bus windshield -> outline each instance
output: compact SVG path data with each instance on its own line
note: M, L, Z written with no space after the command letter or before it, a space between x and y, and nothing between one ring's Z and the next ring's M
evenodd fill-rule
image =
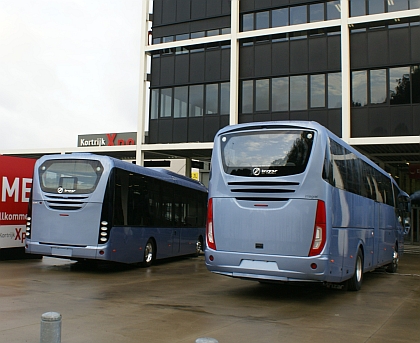
M310 155L314 137L314 131L290 130L276 130L274 131L225 134L221 137L222 149L222 160L225 173L232 175L245 176L263 176L261 177L292 175L302 173L305 169Z
M39 167L39 176L41 189L45 192L64 194L86 194L91 193L95 190L103 171L103 167L99 161L87 160L48 160Z

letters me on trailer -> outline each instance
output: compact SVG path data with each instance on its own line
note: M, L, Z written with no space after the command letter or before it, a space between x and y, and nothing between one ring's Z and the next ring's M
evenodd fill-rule
M33 170L36 159L32 159L4 156L0 156L0 249L7 248L17 248L24 247L26 221L32 181Z

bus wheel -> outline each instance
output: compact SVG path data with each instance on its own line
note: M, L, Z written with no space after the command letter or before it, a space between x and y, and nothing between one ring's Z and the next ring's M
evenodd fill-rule
M146 244L144 251L144 257L142 265L144 267L150 267L152 264L155 258L155 246L153 240L149 239L147 243Z
M352 277L352 278L347 281L347 289L350 291L359 291L361 288L363 277L363 255L361 250L359 248L357 255L355 265L355 271Z
M199 254L203 251L203 247L202 238L201 236L197 238L196 245L196 251L194 255L197 256L201 255Z
M398 268L399 258L398 250L396 247L393 254L393 258L391 263L386 266L386 271L390 273L394 273L396 272Z

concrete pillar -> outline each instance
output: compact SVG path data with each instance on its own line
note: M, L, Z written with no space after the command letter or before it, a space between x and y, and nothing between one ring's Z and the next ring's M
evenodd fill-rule
M43 314L42 313L41 322L40 343L61 343L61 314L54 312L48 312Z

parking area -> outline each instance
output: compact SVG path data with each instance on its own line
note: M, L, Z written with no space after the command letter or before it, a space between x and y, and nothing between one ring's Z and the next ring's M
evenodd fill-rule
M420 339L420 255L414 252L403 256L397 274L388 274L381 270L366 274L362 290L358 292L350 292L328 289L317 284L293 285L267 285L215 275L206 270L203 256L161 262L147 269L116 266L103 266L99 268L59 259L0 261L0 342L39 342L41 314L51 311L59 312L62 316L62 343L110 342L193 343L198 337L213 337L221 343L240 342L372 342L412 342Z

